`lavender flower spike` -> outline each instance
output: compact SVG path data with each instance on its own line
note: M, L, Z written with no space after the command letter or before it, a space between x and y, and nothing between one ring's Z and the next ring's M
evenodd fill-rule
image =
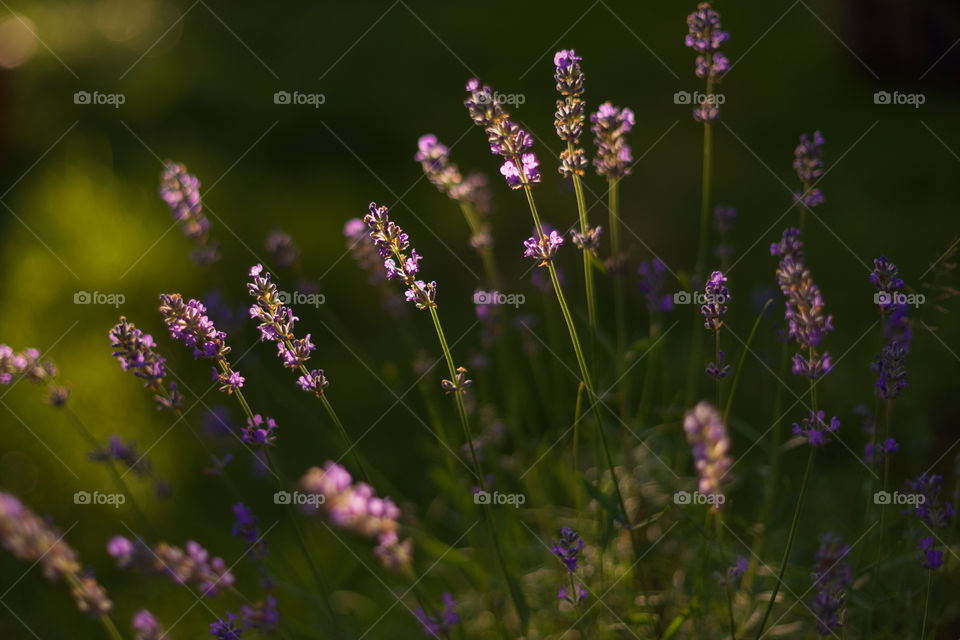
M208 244L209 221L203 212L203 208L199 191L200 183L196 176L189 174L183 164L170 161L166 161L159 188L160 196L170 208L174 219L180 223L183 233L195 243L196 248L191 257L199 264L209 264L220 259L216 244Z
M230 394L243 386L244 378L232 370L226 358L231 349L226 345L226 333L217 330L212 321L206 316L206 307L195 298L184 304L181 294L162 294L160 310L172 338L182 341L187 346L192 348L195 358L202 357L216 361L221 370L213 369L213 378L221 383L220 390Z
M816 628L820 636L835 635L835 630L844 624L846 614L845 599L847 590L852 584L852 573L850 564L842 560L849 555L850 547L840 538L830 533L821 536L820 546L816 554L814 567L811 573L811 579L818 592L811 604L810 608L816 619Z
M694 107L694 120L708 122L719 118L719 112L713 91L713 86L730 67L729 61L725 55L719 51L721 45L729 39L729 33L721 29L719 13L713 10L708 2L699 3L697 9L687 17L688 31L684 43L698 53L695 63L695 69L697 77L706 79L706 99Z
M582 98L584 75L580 67L581 58L572 49L558 51L554 57L556 86L563 99L556 102L555 127L559 138L566 142L567 146L560 154L561 165L558 171L567 178L573 175L583 176L587 165L583 149L578 146L585 119L585 103Z
M686 414L683 425L688 441L691 446L695 464L699 477L698 490L702 494L719 498L712 501L714 510L718 510L723 503L721 488L727 474L732 465L732 461L729 455L730 439L720 414L715 407L706 401L702 401Z
M482 127L487 134L491 152L504 158L500 171L511 188L516 189L540 182L539 165L535 154L529 151L533 143L533 137L511 120L509 115L502 107L489 86L481 87L478 79L472 78L466 84L468 96L464 103L475 124Z
M28 348L18 353L5 344L0 344L0 384L8 385L21 376L35 384L44 384L47 388L47 402L56 407L61 407L65 405L70 395L70 387L56 383L58 371L54 363L48 358L42 358L40 351L34 348Z
M407 287L405 294L406 300L415 304L419 310L435 307L436 285L435 281L428 284L415 278L419 271L420 256L415 249L410 250L409 236L398 226L389 219L387 207L378 207L375 203L369 203L369 213L363 219L369 230L369 235L383 260L387 278L402 280Z
M538 261L537 267L545 267L549 262L553 260L564 241L562 236L552 229L548 235L542 235L538 241L535 237L531 237L524 242L525 251L523 256L535 259Z
M423 626L424 633L431 638L449 638L453 628L460 622L459 615L454 611L457 604L450 593L444 592L442 595L444 606L442 611L438 611L433 615L428 615L423 607L419 607L414 613Z
M134 640L167 640L167 636L163 628L149 610L142 609L134 615L132 622L132 627L134 631Z
M705 319L705 327L709 330L716 332L723 326L723 317L727 309L726 303L730 298L729 291L725 285L727 278L719 271L713 271L705 287L705 304L701 306L701 312Z
M598 175L613 179L622 178L630 173L630 166L633 161L631 148L626 142L625 135L630 132L635 122L634 113L628 108L621 108L613 106L610 102L605 102L590 116L591 130L594 136L594 143L597 148L597 155L594 162Z
M120 569L136 569L167 574L174 583L181 584L193 584L199 589L201 597L215 597L224 589L231 587L236 580L221 557L211 557L208 551L194 540L187 541L184 549L162 542L152 549L138 539L134 541L122 536L116 536L107 541L107 553L115 559Z
M824 202L824 197L821 190L812 186L824 173L824 165L822 159L822 146L825 140L819 131L815 131L811 140L806 134L801 135L800 141L794 152L795 159L793 165L795 169L803 187L803 191L795 194L796 200L811 208Z
M169 392L164 386L163 381L166 376L165 359L154 351L155 344L150 334L144 334L122 315L119 322L110 330L109 335L113 349L112 355L119 360L124 371L132 371L135 376L144 380L144 387L156 392L155 397L159 409L170 409L176 411L182 408L183 396L178 393L176 383L171 383Z

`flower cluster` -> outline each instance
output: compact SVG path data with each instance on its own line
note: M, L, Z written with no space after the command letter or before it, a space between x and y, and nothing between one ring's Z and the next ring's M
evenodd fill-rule
M467 378L467 369L461 366L456 369L456 374L454 380L443 379L441 382L441 387L445 393L449 394L454 392L463 394L472 384L472 380Z
M889 455L899 450L899 445L894 438L889 438L876 444L869 442L865 444L864 455L864 461L870 465L882 463Z
M697 77L707 79L707 99L694 107L694 119L704 122L717 119L719 112L713 99L712 86L730 67L729 61L725 55L719 51L721 45L729 39L729 33L721 29L720 16L707 2L698 4L697 10L687 16L688 33L685 38L685 45L697 52L695 67Z
M702 494L716 496L721 495L721 486L732 465L732 461L729 455L730 441L726 427L718 410L708 402L702 401L685 414L683 426L688 442L691 446L696 470L699 476L698 490ZM718 509L723 501L717 500L713 502L713 509Z
M902 299L900 291L905 285L897 267L884 256L874 260L874 268L869 277L876 290L875 297L884 319L884 334L886 343L875 357L871 369L877 375L876 390L880 397L888 400L898 397L903 389L907 387L906 372L906 361L912 336L908 314L908 304Z
M524 241L524 245L525 249L524 256L538 260L538 267L543 267L553 260L564 241L562 236L555 230L551 230L549 234L541 234L539 240L533 236Z
M323 468L311 467L300 480L300 486L305 492L324 497L310 503L309 508L316 510L321 508L334 525L367 537L377 537L379 545L374 551L385 567L397 570L410 564L412 553L412 540L400 541L397 532L400 510L391 499L377 497L372 487L362 482L355 483L347 470L334 462L327 462Z
M274 341L277 346L278 356L286 368L306 371L305 365L315 347L309 333L302 339L296 338L293 331L297 318L289 307L285 305L269 272L264 271L262 265L258 264L250 268L248 274L252 279L247 285L249 294L257 299L249 310L250 317L260 322L261 341ZM303 391L312 392L319 396L329 384L322 370L311 370L299 377L297 383Z
M47 388L47 402L54 406L64 406L71 395L69 387L57 384L56 379L58 371L53 362L47 358L42 358L39 350L32 348L25 349L21 352L15 352L7 344L0 344L0 384L11 385L15 379L22 377L36 384L45 384Z
M577 532L564 525L560 532L560 541L554 540L550 552L561 561L569 573L574 574L579 567L580 560L579 555L585 545L583 540ZM582 583L577 586L577 593L568 593L566 582L560 588L557 596L557 600L565 600L573 604L581 603L587 596L587 592Z
M237 616L227 611L226 618L219 619L210 625L210 635L219 640L240 640L244 629L237 625Z
M161 178L159 192L162 199L169 206L174 219L179 222L184 234L197 244L191 258L199 264L209 264L220 259L216 243L208 244L209 221L203 212L203 208L199 191L200 183L196 176L189 174L183 164L167 160Z
M717 355L717 362L710 362L707 366L705 371L710 376L718 380L726 377L731 369L731 365L724 363L725 352L721 350L718 350Z
M468 96L464 103L472 120L483 128L488 137L491 152L504 158L500 171L512 190L540 182L539 164L535 154L529 150L534 142L532 136L516 124L502 106L489 86L481 86L478 79L472 78L465 84Z
M168 636L162 627L150 611L146 609L142 609L134 615L132 622L132 628L134 632L134 640L167 640Z
M626 134L630 132L635 122L634 114L631 109L615 107L609 102L604 102L595 112L590 115L591 127L597 152L594 163L598 174L612 180L621 178L629 174L633 160L631 148L626 142Z
M779 286L786 299L785 319L787 323L789 339L795 340L803 353L794 354L792 372L815 380L830 371L832 363L829 353L818 354L817 349L824 335L834 329L832 316L824 314L823 299L818 286L814 283L811 272L806 268L798 229L790 228L783 232L781 242L771 244L771 255L781 257L776 273Z
M585 103L582 97L584 89L584 75L580 66L582 58L576 55L574 50L559 50L554 57L556 87L563 99L556 102L555 127L559 138L566 142L567 146L560 154L561 164L558 171L565 177L584 176L587 163L583 149L578 146L585 119Z
M801 135L800 141L794 152L795 157L793 165L803 186L803 192L795 194L796 199L809 208L816 206L824 202L824 197L821 190L812 186L824 173L824 165L822 159L822 146L825 140L819 131L815 131L811 140L806 134Z
M664 280L668 270L666 266L658 257L648 262L641 263L638 268L639 279L638 286L642 294L646 297L649 313L664 313L673 310L673 298L671 294L664 292Z
M723 317L727 309L726 303L730 298L730 293L725 284L727 278L719 271L713 271L705 286L705 304L701 306L701 312L705 319L705 328L717 333L723 325Z
M230 393L242 387L244 379L239 373L232 370L226 358L231 349L226 344L226 333L217 330L213 323L206 314L206 308L199 300L191 299L185 304L180 294L161 294L160 312L172 338L183 341L185 345L193 349L195 358L202 357L216 361L222 370L213 367L213 379L221 383L220 391Z
M436 186L440 192L459 202L472 204L477 212L481 214L487 213L489 208L489 193L486 178L482 173L471 173L465 179L456 164L449 160L449 148L442 144L434 134L425 134L418 139L418 150L414 158L420 164L428 180Z
M219 557L211 557L208 551L195 541L188 541L184 549L162 542L152 549L140 540L133 541L123 536L115 536L108 541L107 553L116 560L119 567L123 569L133 569L148 570L165 573L176 583L186 585L192 584L199 588L201 597L216 597L222 589L230 588L235 580L233 575L227 568L223 559Z
M407 287L405 294L406 300L415 304L418 309L425 309L435 307L436 281L428 283L417 279L421 257L414 249L407 253L410 248L409 237L399 226L389 219L387 208L378 206L372 201L369 206L369 213L363 219L369 230L369 235L383 260L387 279L401 279Z
M571 239L576 247L583 251L588 251L596 256L599 245L599 238L603 228L599 226L587 229L586 233L582 233L576 230L570 230Z
M105 591L90 574L82 573L80 563L75 551L63 539L63 535L45 519L40 517L27 507L14 495L0 491L0 544L15 557L41 566L43 576L50 581L62 580L71 586L71 592L80 611L95 617L106 615L113 607Z
M810 607L816 618L816 627L820 636L835 635L834 631L844 623L845 613L846 590L852 585L852 572L850 564L842 560L849 554L850 548L840 537L827 533L820 538L820 545L814 559L814 566L811 572L811 579L817 593Z
M454 611L457 604L450 593L444 591L442 598L444 605L442 611L437 611L432 615L428 615L423 607L419 607L414 613L423 626L424 632L429 638L449 638L453 628L460 622L459 615Z
M162 497L168 496L170 492L170 485L154 473L151 461L146 456L139 453L133 440L125 443L119 434L112 434L109 438L106 446L97 449L89 453L90 459L96 462L119 462L138 477L148 477L153 481L157 494Z
M905 484L905 491L917 495L922 495L925 499L914 508L914 515L932 528L946 528L950 519L956 515L956 511L952 502L948 500L941 504L940 495L942 488L942 476L938 474L929 474L925 472L916 478L907 480Z
M282 229L277 228L268 235L265 246L267 250L271 255L276 265L282 269L287 269L293 267L298 264L301 254L299 249L294 242L291 236Z
M252 445L267 446L274 446L276 439L274 431L277 427L276 423L273 418L268 417L264 418L260 414L256 414L252 418L247 418L247 424L242 431L242 439L244 443Z
M169 391L163 386L163 381L166 376L165 358L155 352L155 344L151 335L142 333L132 322L128 322L122 315L120 321L109 332L114 357L120 362L123 370L133 372L134 376L144 380L144 387L156 393L154 397L158 405L158 409L169 409L177 411L182 408L183 396L179 393L176 382L171 382Z
M369 230L363 220L359 218L352 218L345 223L343 233L353 258L360 268L368 273L370 284L381 282L386 279L386 273L383 264L383 260L375 249L370 243L368 237Z
M266 561L268 550L261 531L258 526L258 521L250 509L240 502L233 506L233 510L236 520L232 530L232 534L242 538L246 544L246 552L257 564L260 586L267 594L266 598L251 605L243 605L241 613L244 625L247 629L256 629L262 631L272 631L277 626L278 616L276 608L276 600L270 592L274 585L274 580L267 570Z
M730 586L735 584L741 578L748 568L748 560L743 556L737 556L734 565L727 568L725 575L714 574L718 582L721 586Z
M806 438L809 445L815 447L820 447L831 441L828 434L836 432L839 428L840 422L836 416L831 417L828 423L826 420L824 410L818 410L815 415L812 410L809 417L802 419L800 423L793 423L792 433Z

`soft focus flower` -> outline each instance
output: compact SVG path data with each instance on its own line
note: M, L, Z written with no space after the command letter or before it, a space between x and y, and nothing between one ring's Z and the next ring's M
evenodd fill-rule
M218 640L240 640L244 629L236 623L237 616L227 611L226 617L218 620L210 625L210 634Z
M726 377L731 369L731 365L724 363L725 352L719 349L717 358L717 362L710 362L706 368L706 373L716 379L722 379Z
M673 298L671 294L664 292L664 280L668 270L666 266L658 257L648 262L642 262L638 268L639 279L638 286L640 290L646 297L648 310L652 313L664 313L673 310Z
M839 429L840 423L839 419L835 416L831 417L828 424L823 410L819 410L815 415L811 410L809 418L802 419L801 423L794 423L792 431L793 435L800 435L806 438L809 445L815 447L820 447L829 442L830 442L829 434L835 432Z
M821 189L811 187L824 174L824 165L822 159L822 146L825 141L820 132L815 131L811 140L806 134L801 135L800 141L794 152L795 158L793 165L803 186L803 191L795 194L796 199L811 208L825 202Z
M905 491L923 497L922 501L918 500L918 504L913 508L915 516L932 528L946 528L950 519L954 517L956 513L953 503L947 499L942 505L939 498L942 488L942 476L938 474L929 474L925 472L915 479L910 479L905 482Z
M40 565L44 577L51 581L61 580L71 586L71 592L80 611L98 617L109 613L113 607L104 590L89 573L83 573L76 552L63 538L62 534L45 519L38 516L14 495L0 491L0 544L15 557L24 561Z
M584 251L589 251L595 255L599 247L599 237L602 231L602 226L598 226L587 229L586 233L581 233L575 230L570 230L571 239L577 248Z
M733 464L729 455L730 440L721 416L715 407L708 402L702 401L685 414L683 426L688 442L691 446L696 470L699 476L698 490L702 494L713 496L722 496L721 487L727 473ZM713 500L713 509L718 510L723 500Z
M142 609L134 615L132 622L132 627L134 631L134 640L165 640L167 637L164 630L149 610Z
M932 571L936 570L943 566L943 552L934 548L934 536L928 536L921 539L918 548L921 552L923 563L923 567Z
M842 539L830 533L822 535L819 548L815 557L811 578L817 593L810 607L816 619L817 632L822 636L833 634L835 630L843 624L846 612L845 603L847 589L852 585L852 574L850 564L842 560L849 554L850 548Z
M119 434L113 434L109 437L107 445L96 449L89 453L90 459L96 462L119 462L138 477L149 477L154 483L158 495L164 497L169 494L169 484L157 476L154 472L151 461L144 455L140 454L137 449L136 444L132 439L125 443Z
M196 247L191 257L199 264L207 264L220 260L216 244L208 244L209 221L203 212L203 208L199 191L200 183L196 176L187 173L185 165L167 160L162 174L159 191L161 197L170 208L173 218L179 223L184 234L194 242Z
M176 584L190 584L199 588L201 597L216 597L221 590L231 587L236 580L221 557L210 557L208 551L195 541L187 541L184 549L162 542L152 549L138 539L134 541L122 536L116 536L107 543L107 553L116 560L119 568L126 569L136 569L167 574Z
M178 410L182 408L183 396L178 392L176 383L171 383L169 391L162 385L166 374L165 358L155 352L155 344L150 334L144 334L132 323L127 321L122 315L120 321L108 333L114 350L112 354L121 364L123 370L133 372L134 376L144 380L144 387L156 392L154 397L158 404L158 409L166 409Z
M868 464L880 464L891 454L899 450L899 445L894 438L889 438L881 442L874 444L869 442L865 444L864 461Z
M243 442L251 445L274 446L276 439L274 431L277 427L276 423L273 418L268 417L264 418L259 414L255 414L252 420L247 417L247 426L242 429L242 438Z
M599 175L614 179L620 178L630 173L630 166L633 161L631 149L627 143L625 137L635 123L634 114L629 108L621 108L613 106L610 102L605 102L590 116L591 130L594 136L594 143L597 148L597 155L594 160L594 164Z
M428 637L435 638L449 638L453 629L460 621L455 609L457 604L450 593L444 591L442 598L444 605L442 611L437 611L432 615L428 615L425 611L423 607L419 607L414 613L423 626L424 632Z
M56 407L63 407L69 398L70 390L68 386L60 385L56 382L58 371L51 359L41 357L39 350L32 348L25 349L21 352L14 352L7 344L0 344L0 384L7 385L12 384L15 379L22 377L36 384L45 384L47 388L47 402Z
M267 238L265 246L267 250L272 256L275 263L280 269L287 269L296 265L300 258L301 252L294 242L291 236L281 228L277 228L271 232Z

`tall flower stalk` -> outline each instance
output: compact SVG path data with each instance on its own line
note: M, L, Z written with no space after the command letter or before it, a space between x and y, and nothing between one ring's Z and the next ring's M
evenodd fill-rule
M554 259L564 240L554 231L546 235L533 197L532 184L541 182L536 155L529 150L533 143L533 137L514 123L496 100L490 87L481 85L475 77L467 82L468 97L464 103L473 121L487 133L491 152L504 158L500 171L511 189L523 189L533 221L536 235L525 241L525 255L538 261L538 266L547 270L566 325L586 392L614 489L624 526L630 530L628 514L620 489L612 457L603 428L600 413L600 400L596 393L578 334L568 305L557 275ZM638 558L640 553L632 532L629 537Z
M388 217L388 209L371 202L364 221L369 230L369 235L384 262L387 278L401 280L406 287L405 299L419 309L429 311L451 378L442 380L441 387L446 393L454 395L465 440L469 447L471 461L476 479L482 484L484 477L477 455L464 398L465 393L472 383L467 377L467 369L456 365L440 321L436 301L436 281L428 283L418 279L420 255L411 247L408 235ZM483 503L484 516L489 528L496 555L525 633L527 609L507 567L494 521L488 503Z

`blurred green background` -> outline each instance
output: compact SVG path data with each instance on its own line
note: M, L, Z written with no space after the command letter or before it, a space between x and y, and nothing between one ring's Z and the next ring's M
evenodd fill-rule
M351 434L362 438L362 452L414 511L428 512L441 453L416 417L426 410L415 392L397 406L388 386L400 395L416 381L395 320L346 251L341 227L375 199L410 233L429 279L436 278L446 330L455 341L474 323L471 297L481 270L457 207L427 182L413 159L418 135L435 132L465 171L481 169L492 177L496 250L509 291L527 294L528 306L509 315L555 313L528 280L520 242L531 232L526 203L499 180L496 162L462 106L464 81L475 74L501 92L524 94L525 103L512 111L535 135L545 183L536 190L544 220L566 229L576 218L572 191L557 176L552 54L571 46L584 58L589 110L605 99L634 109L637 123L630 137L638 164L621 189L629 245L632 339L646 335L646 314L633 277L637 263L657 255L675 271L690 271L695 258L703 129L672 96L701 88L683 40L692 3L582 2L380 3L93 0L86 2L11 2L0 9L0 201L0 343L49 351L72 390L71 403L99 438L118 432L148 448L156 471L172 484L173 498L157 501L148 482L136 483L135 493L171 544L194 538L232 564L243 548L231 535L230 496L199 470L230 449L230 438L197 438L154 407L149 395L111 359L107 331L122 313L156 338L191 405L209 386L208 367L166 337L156 310L161 291L199 298L217 290L244 320L246 270L256 262L272 263L264 239L280 226L301 248L303 276L321 281L326 304L297 311L318 348L311 363L327 370L331 397ZM821 405L840 416L852 452L833 446L821 459L815 527L853 531L860 523L835 487L867 473L854 459L865 440L850 409L873 398L869 362L881 343L868 275L872 259L884 252L918 292L957 233L958 100L960 12L950 3L783 1L764 2L718 1L734 66L723 82L722 120L715 128L715 202L735 205L740 213L731 238L739 261L729 274L732 329L745 337L765 295L776 294L769 320L783 312L767 247L798 214L787 212L796 182L790 163L799 134L819 129L826 138L825 203L807 223L806 254L838 329L826 341L838 368L820 388ZM87 448L64 414L42 403L42 393L25 382L0 391L0 485L71 531L68 537L107 588L125 633L133 610L147 604L168 625L195 600L169 581L113 570L103 547L107 538L137 525L128 511L73 505L74 490L110 490L108 472L87 459ZM936 470L953 473L960 339L953 316L928 304L915 312L909 388L896 406L895 424L904 452L893 463L893 479L916 475L940 459ZM253 349L239 364L254 411L274 416L281 426L277 457L291 478L343 451L319 405L296 389L267 344ZM66 589L37 598L47 586L35 568L3 596L3 637L31 637L13 611L40 637L98 637L101 629L72 609ZM210 269L197 267L156 190L163 159L182 161L203 182L202 196L224 259ZM395 598L333 538L320 528L312 533L320 563L362 619ZM770 398L779 383L749 355L734 420L734 455L767 429ZM235 450L232 472L266 527L281 516L269 501L273 485L251 472L248 458ZM558 384L532 402L572 407L576 383L551 357L540 354ZM682 384L692 307L667 316L679 323L665 345ZM282 525L268 538L276 564L299 563L288 526ZM198 604L174 630L174 637L200 637L214 616ZM567 247L560 259L579 318L584 310L575 251ZM416 633L410 613L397 606L371 637ZM768 321L757 338L756 353L773 369L780 351ZM187 416L197 432L207 408L226 403L237 422L239 411L214 389ZM595 221L605 221L604 183L591 174L586 197ZM874 104L876 91L925 94L922 107ZM228 338L238 356L258 340L252 322L238 322ZM73 304L77 291L123 294L122 307ZM276 91L324 94L321 106L274 104ZM74 104L77 91L123 94L121 106ZM0 554L0 589L7 590L28 566ZM413 340L438 357L427 318L415 316ZM434 536L452 544L464 530L456 521L435 523ZM544 432L507 449L544 450L555 437ZM746 464L740 472L746 501L762 493ZM455 347L463 359L480 345L476 326ZM238 575L252 586L253 568L240 565ZM570 363L568 344L553 347ZM436 390L438 370L426 381Z

